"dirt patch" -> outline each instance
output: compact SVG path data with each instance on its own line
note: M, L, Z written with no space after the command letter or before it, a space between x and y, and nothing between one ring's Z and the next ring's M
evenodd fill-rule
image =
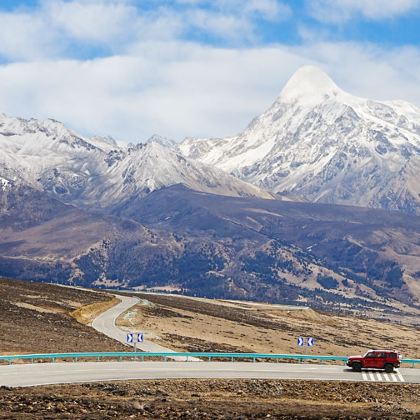
M109 309L121 302L122 301L114 297L109 300L99 302L91 303L93 304L83 306L77 309L69 314L73 317L79 322L85 325L91 324L94 319L99 315Z
M62 309L60 312L60 310L56 308L54 309L46 307L43 307L37 306L23 302L11 302L11 304L15 305L21 308L29 309L40 313L59 313L64 311Z
M152 380L124 382L53 386L20 389L0 388L0 418L14 419L27 418L62 418L105 419L109 418L182 419L250 419L273 418L277 419L290 418L330 419L334 418L347 419L369 418L416 419L420 414L420 385L307 381L227 380Z

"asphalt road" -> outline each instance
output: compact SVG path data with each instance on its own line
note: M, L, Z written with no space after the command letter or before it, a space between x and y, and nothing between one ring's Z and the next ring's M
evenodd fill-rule
M291 379L314 380L361 381L396 383L420 383L420 369L400 369L393 374L377 371L372 371L357 373L343 366L276 363L217 362L149 362L133 361L131 362L99 362L77 363L47 363L12 365L0 366L0 386L20 387L53 384L142 379L160 379L199 378L210 379L214 378L237 379L241 378L258 379Z
M121 302L98 316L92 323L92 327L99 332L124 344L127 344L127 331L122 330L116 326L116 320L119 316L132 307L140 303L145 302L135 297L116 295L117 298L121 300ZM167 348L149 340L147 332L144 335L144 341L136 344L137 349L146 352L162 352L169 353L174 352L174 350ZM179 361L186 361L186 357L173 357L174 360ZM199 359L190 357L190 361L199 361ZM140 331L132 331L136 333Z
M92 327L103 334L107 336L123 343L126 343L127 332L122 330L117 327L115 323L117 318L123 313L130 308L135 305L141 301L137 298L124 296L118 296L116 297L122 301L108 310L104 312L94 319L92 323Z

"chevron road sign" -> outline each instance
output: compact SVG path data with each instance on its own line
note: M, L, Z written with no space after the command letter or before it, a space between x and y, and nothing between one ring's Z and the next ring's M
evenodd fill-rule
M138 343L142 343L144 340L144 338L143 333L138 333L137 336L137 341Z
M126 339L127 343L133 343L134 341L134 334L132 333L127 333L127 337Z
M307 342L307 346L311 347L314 346L314 338L312 337L308 337Z
M297 342L297 343L299 347L304 346L304 338L302 337L298 337Z

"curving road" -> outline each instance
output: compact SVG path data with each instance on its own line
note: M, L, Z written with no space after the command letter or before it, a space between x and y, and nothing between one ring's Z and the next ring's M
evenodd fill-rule
M115 295L121 302L101 314L93 321L91 326L99 332L124 344L126 344L127 331L125 331L116 326L116 321L119 316L132 307L142 302L139 298L119 295ZM137 349L144 352L164 352L169 353L174 352L174 350L167 348L153 342L148 341L147 332L144 336L144 341L141 343L136 343ZM173 357L174 360L181 361L186 361L186 357ZM189 361L200 361L199 359L191 357L190 356Z
M126 344L126 338L127 332L122 330L116 326L116 319L127 310L135 305L140 302L139 298L123 296L115 295L121 302L104 312L94 319L91 326L96 330L101 333L122 343Z
M344 366L318 365L304 365L281 363L212 362L134 362L106 362L35 364L9 365L0 367L0 386L18 387L54 384L143 379L167 379L196 378L211 379L215 378L234 379L290 379L313 380L359 381L398 383L420 383L420 369L401 369L392 374L376 371L370 371L361 373L353 372Z

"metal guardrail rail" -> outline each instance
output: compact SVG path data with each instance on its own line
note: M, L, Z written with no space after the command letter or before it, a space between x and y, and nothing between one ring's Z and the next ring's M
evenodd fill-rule
M272 354L268 353L264 354L256 353L223 353L201 352L107 352L83 352L79 353L61 353L39 354L6 355L0 356L0 362L5 362L12 363L16 361L28 361L32 362L39 361L49 361L54 362L58 360L68 360L77 361L81 359L94 359L98 361L108 358L120 360L127 359L139 359L143 361L147 358L160 358L164 360L180 357L188 359L189 357L194 358L206 359L210 361L214 359L229 359L232 361L240 359L248 359L254 362L261 360L288 360L305 361L309 360L324 361L339 361L346 362L349 358L345 356L321 355L285 354ZM420 363L420 359L402 359L400 363L415 365Z

